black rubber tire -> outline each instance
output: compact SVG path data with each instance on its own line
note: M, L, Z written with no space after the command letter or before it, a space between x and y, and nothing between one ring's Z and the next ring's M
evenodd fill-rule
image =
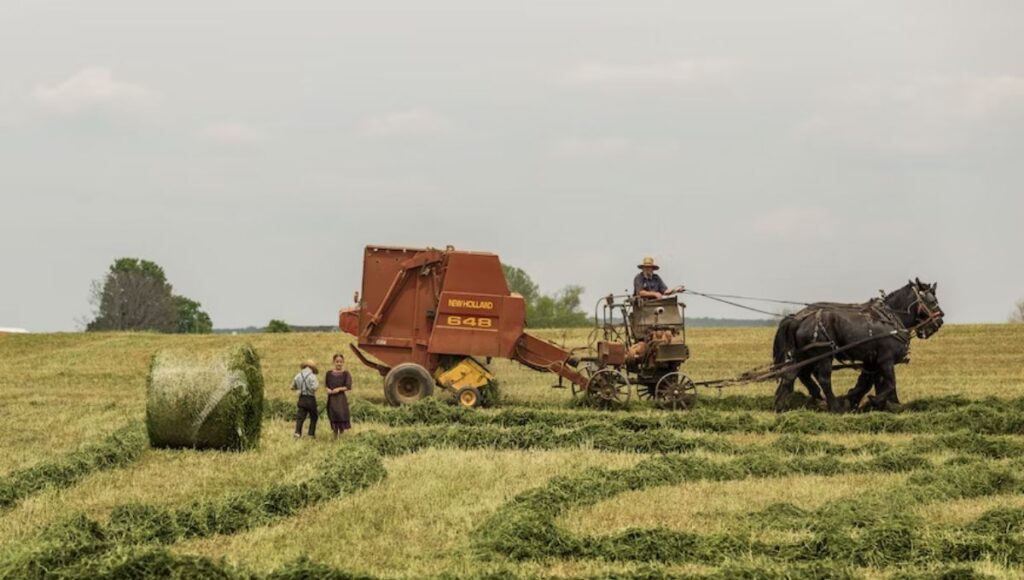
M403 363L391 369L385 377L385 397L391 406L398 406L411 404L432 396L435 384L435 380L426 369L416 363Z
M481 392L477 389L473 387L465 387L460 389L456 393L456 400L461 407L474 408L481 406L482 397Z

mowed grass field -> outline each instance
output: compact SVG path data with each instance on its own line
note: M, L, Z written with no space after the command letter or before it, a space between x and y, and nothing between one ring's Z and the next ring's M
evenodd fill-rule
M913 341L910 364L897 370L903 413L835 416L799 410L779 416L770 411L773 383L701 391L697 410L672 413L637 403L612 413L573 406L568 389L552 389L556 378L501 360L491 365L501 381L503 404L497 409L466 411L434 403L417 410L384 408L380 377L350 357L356 427L341 439L292 440L290 381L302 359L313 357L325 367L333 352L348 352L349 337L338 333L229 336L173 336L150 334L0 335L0 576L194 575L343 574L390 578L512 576L857 577L1023 577L1024 548L1024 325L947 325L931 341ZM165 347L207 348L250 342L261 355L268 399L275 403L265 421L260 449L245 453L155 450L141 447L117 461L94 450L117 433L139 433L144 412L146 374L152 353ZM768 362L773 329L691 329L686 336L693 356L684 368L695 381L727 377ZM538 331L544 337L573 347L585 344L588 331ZM851 387L856 376L844 371L834 378L838 394ZM347 483L372 470L373 477L333 489L333 467ZM202 510L205 524L192 525Z

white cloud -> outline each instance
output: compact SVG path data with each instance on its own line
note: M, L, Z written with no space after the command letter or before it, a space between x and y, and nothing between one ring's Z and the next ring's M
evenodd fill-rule
M432 111L425 109L413 109L402 111L395 111L365 119L360 125L361 132L367 135L378 136L385 136L415 134L426 134L442 132L450 129L450 122L444 117Z
M967 145L985 129L1024 112L1024 77L1007 75L967 77L929 75L916 77L900 83L867 82L849 86L825 96L820 107L798 126L798 134L815 139L895 153L934 154Z
M207 126L201 132L201 136L210 141L228 145L240 145L244 146L260 144L266 141L266 135L261 131L248 125L237 123L219 123Z
M63 113L72 113L92 109L135 109L145 105L155 97L155 92L142 85L115 79L111 70L103 67L92 67L83 69L66 79L53 84L38 84L33 93L35 101L47 109Z
M695 60L680 60L658 63L636 64L618 64L596 63L583 64L570 72L568 79L572 84L604 86L687 86L718 82L732 78L735 73L737 66L735 62L727 59L699 59Z
M754 218L751 225L753 231L760 234L778 238L784 238L788 239L810 237L821 237L827 235L833 231L832 219L826 210L819 208L802 208L791 207L777 209Z

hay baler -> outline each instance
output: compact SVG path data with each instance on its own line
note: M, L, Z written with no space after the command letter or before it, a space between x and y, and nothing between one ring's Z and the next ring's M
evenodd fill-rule
M510 292L497 254L446 249L367 246L364 253L362 287L356 298L357 306L340 310L339 327L358 340L350 347L362 363L378 371L384 379L384 392L389 403L396 406L415 402L431 395L436 386L452 391L462 406L477 406L494 377L480 359L505 358L517 361L534 370L553 372L584 391L593 380L576 370L577 363L565 349L526 333L526 305L522 296Z

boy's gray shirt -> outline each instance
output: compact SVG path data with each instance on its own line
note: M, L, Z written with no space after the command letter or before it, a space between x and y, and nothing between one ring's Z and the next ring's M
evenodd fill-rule
M302 369L293 380L292 390L298 390L300 396L305 395L314 396L315 392L318 387L318 378L309 367Z

